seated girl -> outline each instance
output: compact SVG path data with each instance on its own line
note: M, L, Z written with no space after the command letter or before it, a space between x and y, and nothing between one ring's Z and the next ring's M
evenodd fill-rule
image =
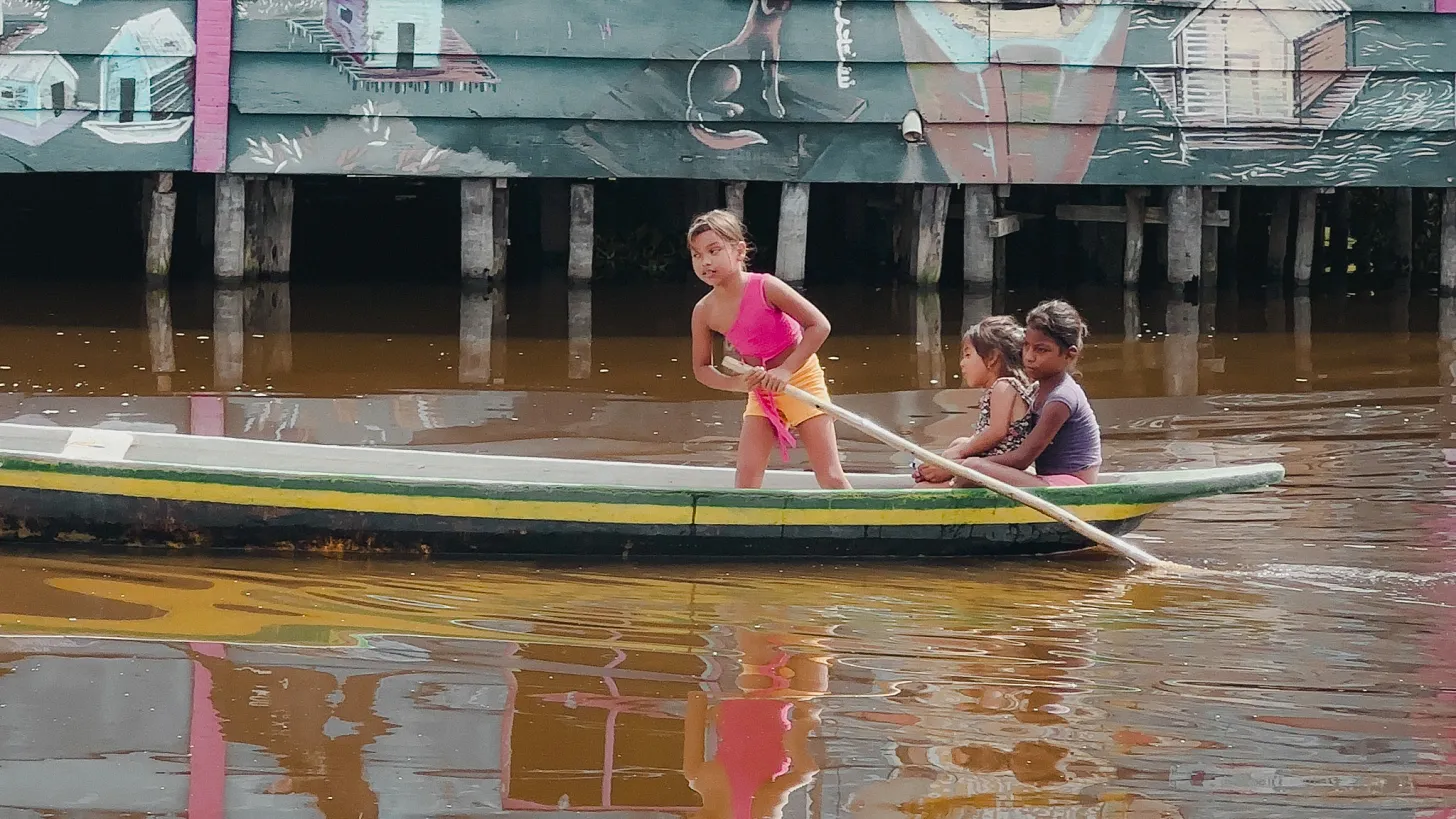
M1043 302L1027 314L1022 362L1027 375L1036 381L1037 394L1031 409L1037 420L1023 442L1010 452L966 461L967 467L1017 487L1076 486L1095 483L1101 463L1100 430L1087 396L1072 375L1085 341L1087 326L1078 312L1069 303L1059 300ZM958 487L973 485L957 477L951 484ZM1035 464L1036 475L1024 470Z
M1021 445L1035 421L1030 411L1033 395L1032 385L1022 371L1023 330L1012 316L991 316L978 323L963 336L960 365L966 387L983 389L977 425L973 436L955 439L943 454L947 459L958 461L976 455L997 455L1012 451ZM950 487L953 475L936 466L917 462L912 473L916 485L922 487Z

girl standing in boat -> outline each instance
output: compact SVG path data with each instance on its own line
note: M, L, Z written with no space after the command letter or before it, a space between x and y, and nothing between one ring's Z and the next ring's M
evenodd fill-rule
M949 460L960 461L972 456L991 456L1011 452L1023 444L1036 419L1030 410L1034 395L1034 388L1023 372L1022 355L1025 332L1012 316L991 316L977 323L963 336L960 364L961 373L966 387L984 390L980 399L978 424L972 436L954 440L943 454ZM950 487L953 476L936 465L915 463L912 475L918 487Z
M1101 463L1100 430L1088 398L1072 374L1085 342L1087 327L1077 310L1064 300L1045 301L1028 313L1023 350L1023 365L1027 375L1036 381L1037 392L1032 411L1036 416L1035 424L1021 445L1007 453L966 461L968 467L1009 484L1026 487L1048 486L1061 487L1095 484ZM953 486L970 486L969 482L956 477ZM1034 464L1037 471L1034 475L1024 471Z
M750 273L746 267L749 249L743 224L731 211L715 210L699 215L689 227L688 238L695 275L713 288L695 307L692 315L693 369L698 382L715 389L750 392L739 440L736 487L759 488L771 451L776 443L784 462L795 443L794 430L803 441L811 465L821 488L851 488L840 461L832 418L817 408L781 394L787 383L828 400L829 394L816 353L830 333L830 323L820 311L787 284L766 273ZM744 377L724 375L713 366L712 332L722 334L755 369Z

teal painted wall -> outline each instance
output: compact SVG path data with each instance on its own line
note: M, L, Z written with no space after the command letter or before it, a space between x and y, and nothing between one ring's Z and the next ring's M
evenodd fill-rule
M1223 0L1151 3L985 4L923 0L271 0L236 0L227 167L244 173L713 178L768 180L1136 184L1456 184L1456 0ZM171 93L192 80L196 0L0 0L0 171L186 170L192 159L191 94ZM925 117L927 144L906 144L898 124L912 108Z
M0 0L0 172L49 171L157 171L190 169L192 157L191 124L195 5L191 0L77 0L70 2L35 0Z
M1216 0L1204 3L995 5L915 0L465 0L238 0L229 167L241 172L741 178L758 180L1141 184L1447 184L1456 178L1456 93L1456 18L1441 0L1359 2L1354 9L1339 0ZM405 8L440 5L446 43L457 44L456 71L359 67L365 58L339 53L327 17L363 8L378 31L389 28ZM927 145L903 141L898 123L913 108L925 117ZM435 83L446 75L478 82Z

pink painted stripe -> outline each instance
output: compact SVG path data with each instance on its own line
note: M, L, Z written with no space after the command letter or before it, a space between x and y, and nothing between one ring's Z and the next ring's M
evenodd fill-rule
M190 416L190 434L197 435L221 436L225 435L225 412L226 398L221 396L199 395L192 395L189 402Z
M194 660L192 702L189 732L189 781L187 819L223 819L225 812L226 743L221 730L221 721L212 699L212 677L207 667ZM225 646L215 643L191 643L190 647L198 654L218 658L225 657Z
M196 73L194 91L194 148L193 171L201 173L220 173L226 171L230 86L230 64L232 49L233 0L197 0L196 15Z

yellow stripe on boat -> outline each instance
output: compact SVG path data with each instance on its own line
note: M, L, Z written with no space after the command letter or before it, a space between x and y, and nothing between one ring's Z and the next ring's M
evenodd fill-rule
M695 519L697 525L808 526L942 525L1015 524L1053 522L1050 518L1030 508L1018 505L1012 506L963 508L954 507L921 509L785 508L752 508L699 505ZM1149 514L1163 504L1096 503L1063 507L1085 520L1098 521L1123 520Z
M315 510L469 518L491 518L513 520L584 521L614 524L691 525L694 511L690 505L490 499L351 492L332 490L283 488L159 479L0 470L0 486L143 498Z

